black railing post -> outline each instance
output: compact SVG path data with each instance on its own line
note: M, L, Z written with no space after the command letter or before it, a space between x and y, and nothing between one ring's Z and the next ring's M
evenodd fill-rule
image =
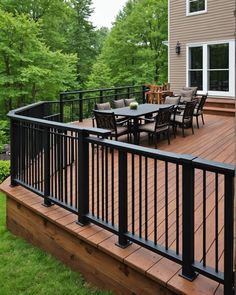
M230 175L226 175L224 180L224 184L225 188L224 189L225 193L224 198L225 202L224 203L224 294L230 295L234 294L233 290L234 280L233 267L234 257L233 252L234 248L233 244L234 230L234 178Z
M64 120L64 108L63 95L61 92L60 95L59 102L60 100L59 104L60 112L60 122L63 122Z
M51 206L52 204L50 200L48 198L50 195L50 128L46 127L45 127L43 131L43 143L44 161L44 203L43 205L47 207Z
M83 92L80 92L79 95L79 122L83 122Z
M11 151L10 155L11 161L11 184L12 186L16 186L17 185L15 181L17 173L17 148L18 150L20 145L19 141L19 137L17 129L17 123L12 118L10 121L10 139Z
M146 87L144 84L142 87L142 99L143 103L146 103L146 93L145 95L146 91Z
M100 90L99 97L100 104L101 103L105 102L104 101L103 96L103 90Z
M130 89L131 88L127 87L127 97L129 100L130 96Z
M87 216L86 216L89 212L89 145L84 139L90 135L86 132L81 130L78 134L79 139L78 148L78 202L78 224L83 226L88 224Z
M127 202L128 204L127 191L127 153L122 151L119 151L119 201L119 214L118 212L119 220L118 222L119 226L119 237L117 245L118 246L122 248L125 248L131 244L125 236L128 230L128 207Z
M187 279L191 281L195 279L196 275L194 271L192 266L194 262L194 169L192 165L192 161L196 158L191 156L186 155L182 160L182 199L183 197L182 206L183 213L182 224L182 257L183 261L182 270L182 276Z

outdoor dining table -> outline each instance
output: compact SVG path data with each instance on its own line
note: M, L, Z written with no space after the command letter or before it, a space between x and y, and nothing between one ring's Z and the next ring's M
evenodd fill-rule
M164 108L172 106L168 104L142 104L138 105L137 109L130 109L130 107L126 107L114 109L111 110L114 112L115 116L121 116L123 117L132 119L133 124L133 128L134 144L138 144L138 134L139 118L145 116L150 115L159 111L159 109Z

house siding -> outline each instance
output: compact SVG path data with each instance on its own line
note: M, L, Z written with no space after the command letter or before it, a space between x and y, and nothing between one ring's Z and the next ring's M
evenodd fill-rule
M207 12L189 16L186 15L186 0L169 0L169 81L173 90L177 91L186 85L186 45L190 43L197 43L214 41L229 40L235 39L235 0L207 0ZM175 52L175 47L178 40L181 44L181 54L177 55Z

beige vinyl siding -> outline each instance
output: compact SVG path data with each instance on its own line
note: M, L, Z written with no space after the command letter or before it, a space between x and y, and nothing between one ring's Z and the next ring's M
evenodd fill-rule
M207 12L201 14L186 16L186 0L169 0L169 68L169 81L173 90L177 91L186 85L186 44L235 39L235 8L236 10L235 0L207 0ZM175 47L178 40L181 44L181 54L177 55L175 52Z

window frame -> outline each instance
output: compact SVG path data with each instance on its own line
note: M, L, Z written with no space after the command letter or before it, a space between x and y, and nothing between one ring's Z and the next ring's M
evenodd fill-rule
M200 11L192 12L190 12L190 1L193 2L193 1L197 1L199 0L186 0L186 16L190 16L202 14L207 13L207 0L203 0L205 1L205 9Z
M186 44L186 86L189 87L190 79L189 75L190 71L189 70L190 62L189 57L190 59L189 52L190 52L189 48L194 47L198 47L202 46L203 48L203 90L198 92L203 94L207 93L211 96L216 96L235 97L235 44L235 40L231 39L233 40L211 41L212 42L194 43ZM213 91L209 90L209 79L208 75L209 69L209 57L208 46L210 45L227 44L225 43L229 44L229 90L228 92L224 91Z

